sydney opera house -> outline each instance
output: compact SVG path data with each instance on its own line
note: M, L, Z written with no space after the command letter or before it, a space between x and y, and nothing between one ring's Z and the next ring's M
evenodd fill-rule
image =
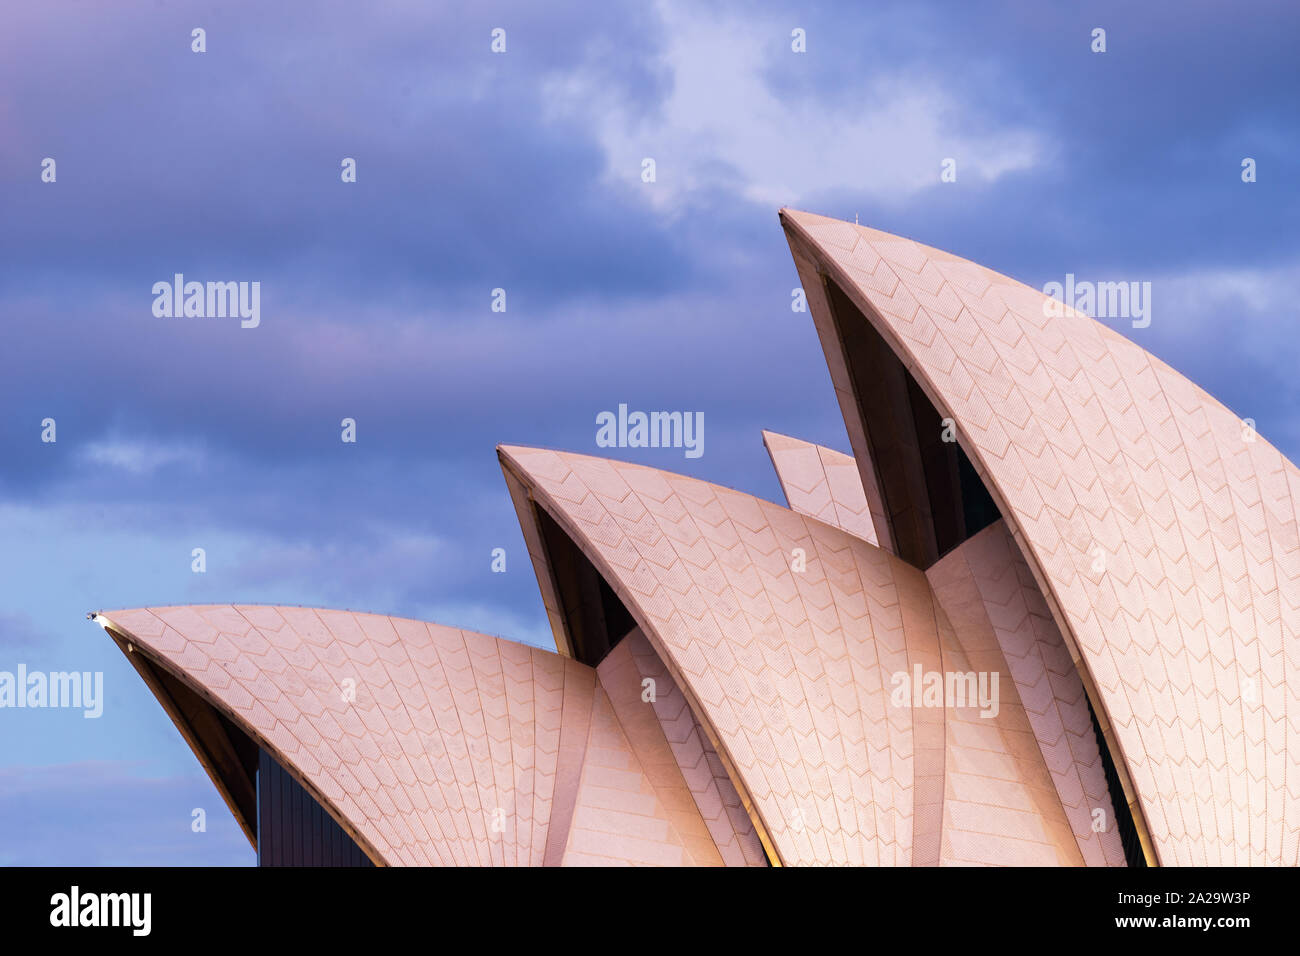
M266 865L1296 865L1300 860L1300 537L1300 472L1226 407L1124 336L1008 277L919 243L817 215L783 209L781 219L846 424L853 457L770 432L763 436L787 499L784 505L652 468L557 451L503 445L497 451L554 634L556 653L435 623L343 611L271 606L155 607L95 614L179 728Z

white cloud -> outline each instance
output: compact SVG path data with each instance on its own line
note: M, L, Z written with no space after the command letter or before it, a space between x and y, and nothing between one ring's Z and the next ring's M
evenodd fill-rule
M177 463L184 463L196 466L201 464L205 456L203 450L197 446L185 444L167 444L144 440L111 439L88 444L82 452L83 458L89 464L118 469L137 475L147 475L166 465Z
M1300 294L1300 263L1290 262L1278 267L1222 269L1169 276L1157 282L1159 287L1165 290L1170 299L1170 310L1189 313L1206 321L1222 321L1224 310L1235 312L1246 311L1261 314L1294 315L1296 302Z
M777 56L816 56L789 52L789 23L700 9L672 0L662 0L656 7L664 22L665 45L658 65L671 79L671 90L657 110L642 112L629 105L627 96L590 65L549 79L545 90L553 117L590 126L606 153L608 179L642 189L651 203L668 210L697 190L734 186L750 201L786 205L825 190L853 189L883 200L897 200L938 183L941 160L956 158L959 180L989 181L1039 163L1047 149L1039 135L1026 126L1008 125L970 133L958 90L939 76L883 71L866 79L852 107L808 91L779 96L765 79ZM653 187L641 183L641 162L647 156L656 159L657 178Z

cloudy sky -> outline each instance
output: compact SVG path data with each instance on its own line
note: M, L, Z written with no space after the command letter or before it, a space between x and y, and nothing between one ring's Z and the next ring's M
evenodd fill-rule
M48 0L0 11L0 562L0 669L103 671L104 716L88 721L77 711L0 709L0 863L251 864L254 855L177 731L87 610L201 602L270 602L384 611L553 646L493 446L504 441L595 453L595 415L618 406L704 412L704 456L687 459L680 449L615 450L617 455L782 500L758 433L763 426L849 450L810 317L789 308L797 278L776 215L783 204L861 222L955 252L1038 287L1065 277L1152 283L1151 326L1114 325L1205 387L1294 459L1300 455L1300 229L1300 63L1293 51L1300 15L1293 3L789 3L214 3ZM261 282L261 322L154 316L152 286L178 273L190 279ZM340 441L342 418L357 420L356 444ZM507 549L507 574L489 569L495 547ZM192 809L208 811L208 831L191 833ZM341 182L342 158L356 159L357 182ZM206 549L207 573L191 572L193 548ZM956 160L957 182L940 182L943 159ZM1243 158L1256 160L1257 183L1242 182ZM191 51L193 28L206 30L206 53ZM1106 29L1106 53L1091 52L1096 27ZM505 53L491 52L493 29L505 29ZM792 30L806 31L806 53L792 51ZM55 419L57 442L41 441L45 418ZM492 311L493 289L506 290L506 312ZM44 158L55 159L56 181L42 182Z

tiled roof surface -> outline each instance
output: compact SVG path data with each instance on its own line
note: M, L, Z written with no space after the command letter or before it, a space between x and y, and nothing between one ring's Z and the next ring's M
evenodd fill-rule
M995 719L966 708L922 707L890 702L895 675L938 671L998 646L982 647L979 634L961 643L936 605L924 573L842 530L738 492L637 465L537 449L503 447L503 461L600 569L691 696L750 800L782 864L1083 863L1082 857L1027 718L1009 681ZM803 552L803 570L795 570L797 548Z
M708 737L665 665L638 628L620 642L597 668L601 683L606 688L629 734L646 721L647 702L669 750L660 763L682 777L722 859L727 866L765 866L767 861L761 842L733 784ZM648 728L642 728L647 737L655 738ZM637 752L649 752L649 742Z
M120 644L183 683L278 759L378 863L487 865L850 863L900 865L1123 863L1117 828L1094 832L1095 810L1129 802L1149 859L1164 864L1300 864L1300 524L1300 471L1224 406L1125 337L1017 282L953 255L861 226L783 209L782 218L856 457L764 432L791 509L698 480L587 456L505 445L499 451L560 654L434 624L362 613L265 606L192 606L102 612ZM1004 518L939 558L936 539L919 569L896 557L894 536L823 276L841 288L946 418ZM559 582L535 508L550 513L639 623L595 668L574 660ZM915 671L1005 674L996 717L974 705L896 703L897 676ZM1110 744L1124 792L1109 794L1087 700ZM211 713L167 707L180 726ZM209 772L244 778L226 754ZM154 670L140 671L167 702ZM202 757L204 737L186 734Z
M763 437L791 510L804 514L841 529L874 545L878 540L856 460L852 457L808 442L765 430Z
M641 656L621 671L612 657L600 680L595 669L545 650L439 625L366 613L266 606L185 606L102 612L109 626L223 712L294 774L377 862L393 865L531 865L592 862L721 864L724 859L763 864L752 829L733 814L720 823L719 808L738 803L738 797L678 770L672 755L688 738L671 745L654 705L639 702L640 670L657 671L648 645L627 639L621 657ZM669 713L677 690L665 680L660 684ZM695 790L708 816L696 809ZM714 831L725 839L714 847Z
M1010 756L1025 742L1021 728L1026 724L1038 751L1025 761L1032 771L1010 779L949 780L948 806L954 808L969 793L982 794L980 799L1022 814L1050 802L1043 797L1039 766L1046 770L1085 864L1124 866L1125 857L1082 682L1060 634L1024 560L1002 521L997 521L949 553L926 572L937 599L951 625L954 653L944 652L949 669L995 671L1001 675L1001 707L1008 708L1016 727L1006 733L1011 744L1002 748ZM1037 825L1011 828L998 842L1025 839ZM949 766L962 774L961 760L950 751ZM1039 779L1038 792L1022 781ZM1105 825L1101 832L1093 832L1097 819ZM945 827L945 836L953 835L956 825Z
M1012 695L1001 702L1030 722L1041 756L1031 753L1018 773L1001 774L998 758L966 749L957 727L945 735L944 723L967 724L979 734L993 725L1004 735L1000 753L1007 758L1022 741L1008 726L1014 717L1000 715L992 725L964 710L949 710L935 728L922 729L921 722L935 716L927 711L917 712L917 817L933 814L923 846L919 836L913 863L942 861L937 834L945 834L942 862L974 863L1012 860L1025 865L1073 862L1069 838L1055 832L1051 839L1033 839L1045 830L1043 820L1009 828L1005 834L961 830L952 817L986 827L985 818L1036 812L1044 805L1055 823L1057 800L1061 803L1084 861L1089 865L1124 865L1125 860L1081 679L1050 613L1004 523L999 520L926 571L937 601L954 627L947 628L943 659L925 664L926 671L963 670L973 648L984 670L1000 673ZM763 435L792 509L858 535L871 521L854 458L823 447L767 431ZM1057 799L1046 799L1027 781L1041 778L1042 769L1050 769ZM962 797L974 789L986 804L975 814ZM1103 809L1108 827L1100 833L1093 832L1093 809ZM922 734L933 734L937 747L927 759ZM972 756L979 763L979 773L969 778ZM828 482L826 472L838 473L838 483Z
M1220 403L1126 338L1073 309L1052 318L1044 294L961 258L905 239L820 216L786 210L782 213L797 261L818 260L884 335L942 413L956 419L960 441L998 501L1100 702L1137 795L1158 862L1170 864L1297 864L1300 860L1300 585L1300 546L1295 507L1300 471Z
M552 451L507 446L499 449L504 461L586 553L633 613L678 683L688 691L755 810L781 863L910 864L913 820L913 736L910 710L887 706L890 674L908 669L910 644L937 641L931 605L903 608L895 577L915 578L923 598L929 592L922 572L842 531L739 492L641 466ZM791 571L795 548L804 550L805 572Z

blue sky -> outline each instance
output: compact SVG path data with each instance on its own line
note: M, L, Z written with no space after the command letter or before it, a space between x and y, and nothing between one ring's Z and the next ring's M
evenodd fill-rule
M595 453L595 415L618 406L704 412L705 455L688 460L679 449L617 450L620 456L782 500L758 432L765 427L849 450L811 318L789 309L796 276L776 215L782 204L861 222L966 256L1038 287L1065 277L1152 282L1151 327L1115 326L1210 391L1294 459L1300 451L1300 391L1295 374L1300 294L1300 64L1292 49L1300 14L1293 4L642 3L96 3L55 0L0 11L0 342L0 669L104 671L106 703L98 721L72 711L0 710L0 863L251 864L253 853L177 732L110 640L83 616L90 609L196 602L272 602L385 611L553 646L493 446L504 441ZM261 282L261 326L244 330L236 319L156 319L151 286L179 272L192 279ZM340 182L342 157L357 159L357 183ZM341 418L357 420L358 442L340 442ZM494 547L507 549L507 574L490 573ZM1258 182L1241 182L1242 158L1257 160ZM191 573L193 547L206 549L207 573ZM190 832L194 807L208 811L207 832ZM957 160L957 182L940 183L940 163ZM41 442L42 419L57 420L57 443ZM192 28L206 29L207 52L191 52ZM1093 28L1106 29L1107 52L1090 51ZM57 160L57 182L41 182L43 158ZM792 29L806 30L807 53L791 52ZM506 53L490 52L495 27L506 29ZM506 289L507 312L492 312L492 289ZM641 181L643 158L656 160L656 182Z

